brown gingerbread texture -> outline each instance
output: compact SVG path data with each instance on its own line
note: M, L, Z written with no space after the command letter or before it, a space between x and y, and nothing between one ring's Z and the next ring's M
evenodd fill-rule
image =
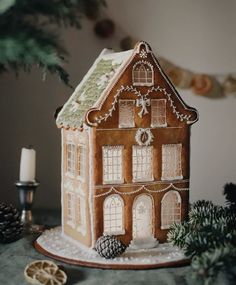
M155 247L158 242L166 242L168 229L174 222L178 223L184 221L188 215L190 167L190 126L198 120L198 112L184 102L164 72L149 45L142 41L137 43L133 50L117 53L105 48L101 53L75 90L58 115L57 120L57 126L61 128L62 148L61 186L62 214L62 235L88 247L93 247L100 236L108 234L114 235L127 246L135 248Z

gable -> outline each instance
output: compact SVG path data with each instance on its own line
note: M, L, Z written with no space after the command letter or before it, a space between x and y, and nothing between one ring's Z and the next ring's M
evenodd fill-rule
M58 127L62 127L76 129L80 129L84 123L90 126L98 126L111 118L117 109L118 99L122 98L123 93L128 92L134 94L134 100L144 100L149 99L154 94L159 94L157 98L165 98L170 109L175 118L178 122L190 125L198 120L198 114L196 110L185 104L178 93L161 68L149 45L144 42L139 42L134 49L126 52L115 53L110 50L104 50L97 59L76 89L68 101L63 107L57 118L57 123ZM143 77L144 73L148 76L144 81Z
M118 120L118 116L117 111L120 100L127 99L132 99L135 103L135 109L141 112L145 110L145 116L141 119L146 122L150 116L150 100L155 99L165 99L169 112L172 121L174 126L186 124L188 125L192 124L198 120L198 112L193 108L191 108L183 101L178 93L161 68L158 62L150 48L146 43L140 41L136 46L131 57L123 68L122 73L116 79L111 86L111 83L103 94L95 104L92 109L88 110L86 117L86 123L91 126L96 126L113 127L105 123L111 120L111 118ZM142 123L136 115L137 126L148 127L148 124ZM147 104L144 110L143 103Z

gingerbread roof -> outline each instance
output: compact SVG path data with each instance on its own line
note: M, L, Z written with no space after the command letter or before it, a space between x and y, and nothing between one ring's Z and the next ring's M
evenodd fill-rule
M88 72L84 77L58 115L56 122L58 127L70 128L75 129L80 129L85 122L91 126L95 126L98 124L89 122L87 117L90 111L101 109L105 99L111 90L135 55L135 54L139 52L142 45L145 45L147 51L151 53L158 69L164 79L167 83L171 90L171 91L180 103L184 110L188 112L188 114L183 114L177 111L172 98L172 94L168 93L165 88L157 87L154 86L151 88L158 89L157 91L165 93L178 119L185 121L190 125L198 120L198 114L196 110L186 105L172 84L166 76L160 66L147 43L140 41L142 42L137 43L134 49L122 52L115 53L114 51L108 49L104 49L94 63ZM130 89L131 87L127 86L126 88ZM108 118L111 114L107 114ZM135 89L130 91L135 91Z
M58 115L56 122L59 127L71 128L75 129L81 127L84 121L86 112L96 104L102 94L106 89L110 82L114 79L133 52L133 50L122 52L115 53L115 52L109 49L104 49L94 63L88 72L84 77L79 85L78 85L70 98L64 106Z

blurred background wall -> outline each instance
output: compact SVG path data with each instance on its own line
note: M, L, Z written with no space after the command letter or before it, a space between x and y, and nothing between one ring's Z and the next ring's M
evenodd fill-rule
M178 0L107 0L108 8L106 13L116 24L116 31L114 37L104 40L100 39L93 34L93 23L87 20L83 22L82 30L78 31L72 29L59 31L62 39L70 54L69 61L66 67L71 77L71 83L76 86L100 52L105 47L111 47L118 50L120 39L127 35L147 41L158 55L162 56L185 68L198 72L203 72L217 74L236 72L236 59L235 55L236 45L236 2L232 0L225 1L217 0ZM60 208L60 131L56 128L53 116L55 109L65 103L72 91L59 82L56 77L48 76L46 81L42 82L40 73L36 68L32 74L22 74L17 78L12 74L5 74L0 76L0 115L1 123L0 176L1 180L0 193L0 201L16 203L18 197L14 185L19 175L19 169L20 151L23 146L33 145L37 152L37 177L41 183L36 195L35 207L52 208ZM210 99L194 95L189 91L179 90L184 100L191 106L197 108L200 114L200 121L192 126L191 149L191 202L200 199L209 199L220 204L225 203L222 194L223 185L227 182L236 182L236 98L232 95L222 99Z

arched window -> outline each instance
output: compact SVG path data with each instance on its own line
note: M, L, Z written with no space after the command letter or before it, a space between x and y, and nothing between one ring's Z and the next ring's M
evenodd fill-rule
M124 234L124 204L123 200L119 195L115 194L106 198L104 202L103 209L103 214L104 230L104 234Z
M153 67L149 62L143 61L139 61L141 62L137 62L133 67L133 71L132 75L133 79L133 85L138 86L149 86L153 85Z
M171 190L164 195L161 202L161 228L164 229L168 229L174 222L176 223L180 223L181 221L181 199L180 194L176 191Z

